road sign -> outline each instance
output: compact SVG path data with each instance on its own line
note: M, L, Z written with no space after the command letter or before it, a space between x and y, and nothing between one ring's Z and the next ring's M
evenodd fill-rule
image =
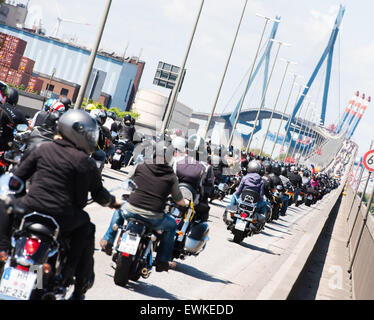
M363 159L363 163L366 169L372 172L374 172L374 150L370 150L365 154Z

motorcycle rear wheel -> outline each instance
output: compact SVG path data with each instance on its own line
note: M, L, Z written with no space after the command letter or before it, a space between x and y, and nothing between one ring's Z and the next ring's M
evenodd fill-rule
M122 256L124 255L119 254L117 260L117 264L114 276L114 283L119 286L125 286L128 282L130 277L130 273L131 265L132 262L130 257Z
M235 230L233 231L234 235L233 241L238 244L239 244L243 241L244 237L244 233L243 231Z

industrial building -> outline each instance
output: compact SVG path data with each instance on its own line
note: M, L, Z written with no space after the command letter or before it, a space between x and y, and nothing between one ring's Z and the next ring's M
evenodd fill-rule
M0 32L8 34L19 38L27 42L27 46L24 54L26 57L35 61L34 70L35 74L41 74L49 76L53 74L57 79L61 79L70 83L79 84L83 82L84 73L89 59L90 51L82 47L61 41L61 40L48 37L22 29L2 24L0 24ZM99 92L99 96L102 94L111 96L108 107L117 107L125 112L130 109L140 82L145 63L136 58L128 59L112 56L106 53L99 52L95 60L94 69L102 71L98 74L102 79L95 79L94 83L101 80L102 87L95 87Z

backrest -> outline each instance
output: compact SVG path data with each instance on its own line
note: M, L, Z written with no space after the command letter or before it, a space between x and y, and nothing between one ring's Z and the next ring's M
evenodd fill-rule
M242 191L241 196L241 200L248 203L256 203L260 202L260 197L259 193L255 191L248 188L246 188Z

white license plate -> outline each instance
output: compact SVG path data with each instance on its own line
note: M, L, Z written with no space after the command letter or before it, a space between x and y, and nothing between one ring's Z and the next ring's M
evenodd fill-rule
M302 198L299 194L298 199L300 201L302 201Z
M113 157L113 160L119 161L121 157L121 154L115 153Z
M247 223L247 221L239 219L236 220L235 229L242 231L244 231L246 227Z
M124 233L122 237L120 245L118 250L121 252L127 253L131 255L135 255L137 251L138 246L140 242L140 236L135 236Z
M309 195L307 197L308 200L312 200L313 198L313 196Z
M37 273L23 271L10 267L5 269L0 283L0 298L8 299L27 300L29 299L37 280Z

